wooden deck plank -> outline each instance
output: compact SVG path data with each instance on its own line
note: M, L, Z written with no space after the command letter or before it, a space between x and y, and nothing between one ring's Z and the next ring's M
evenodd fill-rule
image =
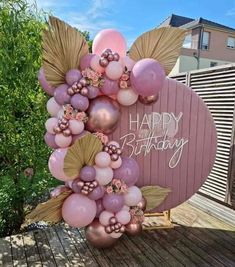
M1 239L0 240L0 266L8 267L13 266L12 252L11 249L11 239L10 237L6 237Z
M26 257L24 247L23 236L19 234L20 235L17 235L11 236L11 244L12 250L13 262L13 266L26 267L27 265Z
M49 244L45 233L44 230L35 230L33 233L38 249L40 257L43 267L52 267L56 266L56 261L55 263L54 257Z
M36 242L34 236L33 232L31 231L29 232L27 232L22 235L23 236L24 248L26 257L27 265L27 266L34 267L38 267L42 266L42 265L39 254Z

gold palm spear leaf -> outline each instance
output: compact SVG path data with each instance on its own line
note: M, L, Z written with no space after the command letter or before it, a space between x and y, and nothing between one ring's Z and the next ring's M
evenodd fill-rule
M68 70L79 67L81 57L89 53L87 41L85 39L79 31L57 18L50 15L49 20L48 28L44 30L43 35L43 67L47 81L53 86L57 86L65 82L65 75Z
M136 61L145 58L152 58L158 61L164 68L167 75L168 75L174 66L178 58L182 45L184 41L186 31L182 29L171 27L163 27L161 28L157 28L153 30L146 32L137 38L131 47L129 53L130 58Z
M64 171L67 176L72 178L74 177L78 177L80 171L83 166L88 165L93 166L95 163L95 157L98 152L102 151L103 146L99 138L94 135L90 133L87 133L86 135L75 141L75 143L70 147L69 147L66 155L64 159Z

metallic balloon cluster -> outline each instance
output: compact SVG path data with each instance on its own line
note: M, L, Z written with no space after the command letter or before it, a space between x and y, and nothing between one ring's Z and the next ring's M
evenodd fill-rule
M109 221L109 225L105 226L105 231L109 234L114 233L112 232L119 233L124 233L125 231L125 226L121 224L121 223L117 221L116 217L111 217Z
M62 133L65 137L67 137L71 135L71 130L69 128L69 120L65 119L67 118L62 117L62 118L58 120L58 125L55 127L54 128L55 135L56 134Z
M95 180L91 181L87 181L87 182L82 181L78 181L77 184L81 189L81 193L85 195L87 195L93 191L98 185L98 182Z
M103 151L107 152L110 156L112 161L117 161L121 155L122 153L122 152L121 148L120 148L113 144L109 144L111 145L104 145L103 150Z
M100 66L105 68L106 67L107 67L110 62L115 61L119 61L120 57L118 53L113 53L111 49L105 49L101 55L101 57L99 61Z
M73 96L75 94L80 93L81 95L86 96L88 95L88 88L85 86L89 86L90 83L89 80L88 80L83 77L84 78L82 78L78 81L74 83L73 84L71 87L69 87L67 91L70 96Z

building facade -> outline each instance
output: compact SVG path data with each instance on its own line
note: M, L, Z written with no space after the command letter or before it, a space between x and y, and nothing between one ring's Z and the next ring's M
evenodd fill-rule
M183 28L187 30L187 34L179 57L173 70L172 69L171 75L192 70L214 67L214 66L227 64L235 62L235 29L226 26L201 18L195 20L190 18L179 16L173 14L162 23L158 26L161 27L170 26Z

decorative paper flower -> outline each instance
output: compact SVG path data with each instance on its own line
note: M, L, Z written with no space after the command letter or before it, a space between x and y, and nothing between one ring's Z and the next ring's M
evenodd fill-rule
M142 223L144 220L144 212L138 207L132 207L129 212L130 212L131 216L131 221L134 223Z
M119 87L123 89L124 89L128 88L128 84L127 81L121 80L119 83Z
M97 132L93 133L93 134L100 139L103 144L107 144L109 140L107 135L102 134L104 133L98 132Z
M87 122L88 118L85 112L77 112L75 116L75 119L79 121L86 122Z
M82 76L88 80L92 86L97 87L101 87L103 84L103 79L102 74L95 71L90 68L86 68L86 69L82 71Z
M109 194L113 193L113 189L112 186L108 186L106 189L106 192Z
M108 185L106 188L106 192L109 194L112 193L116 193L120 194L128 192L127 191L128 186L127 188L127 186L122 180L118 179L113 179Z

